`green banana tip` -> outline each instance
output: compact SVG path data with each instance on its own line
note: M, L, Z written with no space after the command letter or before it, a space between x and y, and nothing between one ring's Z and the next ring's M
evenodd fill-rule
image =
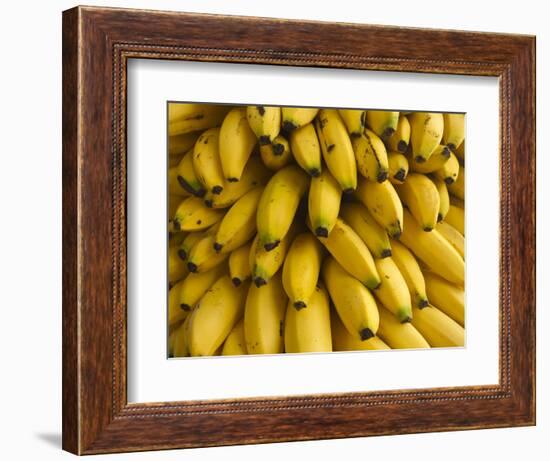
M399 309L398 308L397 316L401 323L408 323L412 321L412 311L411 306L406 306Z
M371 279L364 283L364 284L366 287L372 290L374 290L378 289L381 285L382 282L378 279Z
M375 336L371 329L367 328L364 328L359 332L361 340L362 341L368 340L369 339Z

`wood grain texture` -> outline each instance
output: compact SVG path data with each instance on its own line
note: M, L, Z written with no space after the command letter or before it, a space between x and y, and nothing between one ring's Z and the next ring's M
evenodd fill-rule
M63 364L63 448L80 454L219 445L513 426L534 424L535 418L535 70L535 38L524 36L270 19L80 7L63 14ZM133 58L209 61L498 76L500 80L501 190L500 383L496 386L473 386L460 388L187 402L128 404L126 394L126 63Z

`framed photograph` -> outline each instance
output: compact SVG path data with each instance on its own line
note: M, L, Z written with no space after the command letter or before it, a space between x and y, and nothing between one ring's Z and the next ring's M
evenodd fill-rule
M529 36L88 7L79 7L63 12L63 449L76 454L85 454L535 425L535 38Z

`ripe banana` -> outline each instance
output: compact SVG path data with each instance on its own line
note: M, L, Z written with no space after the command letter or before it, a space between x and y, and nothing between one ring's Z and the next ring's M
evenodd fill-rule
M170 328L172 328L181 322L187 317L188 313L181 309L179 302L179 297L183 281L180 281L170 288L168 295L168 324Z
M339 185L332 175L327 169L323 169L319 177L311 178L308 199L308 213L313 232L319 237L327 237L333 228L339 213L342 191Z
M437 224L436 229L459 253L464 260L465 252L465 240L463 235L447 222L443 221Z
M189 323L190 316L187 316L185 320L180 324L174 332L173 349L173 357L189 357L188 337L188 333Z
M299 128L294 130L290 134L290 145L291 151L298 165L311 175L313 177L318 177L321 172L321 149L317 135L313 124L309 123Z
M171 103L170 103L168 106L168 132L169 136L176 136L195 131L207 129L212 127L219 126L229 108L228 106L209 104Z
M426 288L424 278L418 263L412 253L402 244L399 241L393 240L391 244L392 246L392 258L404 279L407 285L413 305L420 307L426 307L428 304L428 298L426 294Z
M205 272L224 262L230 254L228 253L219 253L214 250L215 235L205 235L202 239L197 242L190 250L187 260L187 267L190 272Z
M424 273L427 291L431 304L440 310L462 326L464 326L465 311L464 306L464 291L462 288L452 284L438 276L430 272Z
M318 113L319 109L315 108L286 107L285 107L281 108L282 116L282 127L285 132L289 133L296 129L308 124L312 122Z
M392 255L392 249L389 238L386 232L373 218L363 204L350 202L342 205L341 216L349 226L353 229L366 245L374 258L384 258Z
M246 110L248 122L252 130L258 139L260 145L264 145L271 144L280 131L281 125L281 111L280 107L270 106L248 106Z
M290 353L323 352L332 352L331 322L330 317L330 311L328 295L323 287L317 286L312 294L307 308L297 310L290 301L286 310L284 328L284 334L285 352Z
M413 308L413 317L412 324L428 342L431 347L459 347L464 346L464 329L457 323L448 316L435 307L430 306L422 309L417 308Z
M339 109L338 112L346 127L348 132L351 137L360 136L363 132L365 128L366 116L366 111L362 110L352 109Z
M380 325L377 334L381 339L393 349L415 349L430 348L429 344L414 326L410 322L402 323L389 311L385 307L379 306Z
M389 169L387 152L384 144L380 138L372 131L367 128L363 133L353 137L352 142L354 153L357 163L357 167L361 175L368 179L368 180L382 182L388 178L388 169Z
M391 257L381 259L375 259L375 265L381 280L380 285L373 292L375 296L379 299L383 306L392 312L402 323L409 322L412 316L411 299L406 281Z
M289 164L293 160L288 141L282 136L276 136L274 139L272 144L261 145L259 150L262 160L266 167L273 171L277 171Z
M464 236L465 234L465 222L464 209L459 207L455 205L450 205L449 210L444 220L451 225Z
M194 273L190 273L181 283L179 294L179 305L182 310L189 311L193 309L196 304L200 299L213 284L217 280L226 273L226 269L225 265L221 264L207 271Z
M437 221L440 222L444 219L447 214L449 209L450 203L449 195L447 186L444 181L434 177L429 178L432 180L439 194L440 200L440 205L437 218Z
M251 241L232 251L229 257L229 274L234 285L238 286L244 281L249 279L251 275L251 270L249 261L250 249L252 245L252 241Z
M264 286L258 287L252 284L249 289L246 301L244 316L244 331L246 343L246 347L249 354L275 354L283 351L283 326L286 306L288 298L285 293L282 285L280 272L278 272Z
M176 213L177 209L181 203L186 197L183 197L178 195L174 195L170 194L168 198L168 220L172 220Z
M448 147L442 145L438 145L435 149L430 157L426 160L419 162L415 159L411 157L410 164L411 170L416 172L425 174L434 172L442 168L446 164L450 157L451 153Z
M464 140L465 134L465 128L464 124L465 114L460 114L444 113L444 120L443 143L449 147L453 151L455 151L457 147L461 145Z
M248 284L243 284L239 287L234 287L228 276L224 275L216 281L201 299L191 314L188 335L189 349L192 356L212 356L224 341L243 314Z
M397 185L396 189L401 200L408 208L413 216L424 231L430 231L434 229L437 222L440 209L440 195L434 183L426 175L411 172L408 176L406 181L401 185Z
M409 171L409 163L406 156L401 153L393 151L388 151L388 178L392 184L401 184L405 181Z
M309 178L302 169L295 165L289 165L276 173L272 176L264 190L260 199L257 211L257 227L260 244L268 251L272 250L277 247L288 231L293 220L300 200L306 191L309 184Z
M306 232L296 236L291 245L286 256L283 267L283 285L290 302L296 309L301 309L309 306L309 300L315 290L316 285L318 281L322 259L322 247L317 239L310 232Z
M183 189L195 196L200 197L204 196L206 191L196 175L193 164L193 157L194 149L191 149L183 156L177 167L177 179Z
M168 247L168 282L172 285L185 277L188 273L188 271L184 261L178 256L178 247Z
M413 158L418 162L427 161L437 147L440 143L443 135L444 125L443 115L440 113L414 112L408 116L411 129L411 142Z
M170 136L168 142L168 149L170 157L180 156L184 154L188 151L193 148L194 145L200 134L200 131L196 131L174 136Z
M389 181L385 181L380 183L369 181L365 179L361 179L356 192L354 196L365 205L373 217L386 231L392 238L398 238L403 229L403 206L395 189Z
M244 334L244 324L243 320L240 320L231 331L225 341L222 350L221 355L226 356L246 355L247 353L246 344Z
M464 168L460 165L458 176L454 182L448 186L449 193L458 198L464 201L465 197L465 172Z
M401 236L400 241L406 246L424 263L432 270L436 272L450 282L460 285L464 285L464 261L460 255L446 239L436 230L429 232L424 232L409 212L405 209L404 214L404 230Z
M263 191L263 187L259 186L251 190L244 195L230 208L222 219L218 230L215 236L215 242L213 246L216 252L230 252L241 246L252 238L256 232L256 212L261 195Z
M178 255L182 260L186 260L192 247L205 236L205 232L190 232L183 240L180 245L178 251Z
M384 139L388 139L397 129L399 117L399 112L395 112L375 110L367 110L366 120L367 124L375 134Z
M214 194L221 194L225 183L219 153L219 128L211 128L203 133L198 139L195 145L193 153L193 167L198 179L207 191L211 191Z
M357 186L357 170L354 152L347 130L344 123L339 115L337 110L333 109L321 109L315 121L315 126L320 143L323 157L328 168L345 193L349 193L355 190Z
M401 114L399 116L397 127L394 133L388 138L386 142L389 150L396 151L401 153L405 153L408 149L410 140L410 135L411 131L410 126L408 119L405 115Z
M444 181L447 185L451 185L457 180L459 173L459 168L460 166L457 158L451 151L448 161L439 169L434 172L434 175L438 178Z
M199 197L189 197L182 202L178 207L173 220L174 229L177 231L195 231L207 228L219 221L223 215L223 211L219 210L215 210L207 207Z
M322 274L325 284L339 316L347 330L356 340L364 341L375 336L379 325L379 315L375 300L370 292L364 285L342 268L338 262L332 257L325 258L322 268Z
M332 311L331 314L331 327L333 350L336 351L351 351L374 350L390 350L389 346L377 336L374 336L367 340L363 341L355 335L350 334L345 327L336 312Z
M373 258L367 246L355 231L346 223L342 219L338 218L333 229L327 238L320 238L321 242L344 269L366 286L371 289L377 288L380 284L381 280L375 266Z
M238 107L231 110L224 119L220 129L219 140L219 151L222 169L225 177L228 182L235 182L239 181L249 158L257 141L256 136L248 124L247 117L246 108L242 107Z

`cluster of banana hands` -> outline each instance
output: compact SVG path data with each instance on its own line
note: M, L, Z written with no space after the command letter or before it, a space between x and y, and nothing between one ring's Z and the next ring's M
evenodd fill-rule
M174 357L315 352L463 346L464 336L464 114L454 114L253 106L233 106L177 103L169 105L169 246L168 250L169 306L169 355Z

